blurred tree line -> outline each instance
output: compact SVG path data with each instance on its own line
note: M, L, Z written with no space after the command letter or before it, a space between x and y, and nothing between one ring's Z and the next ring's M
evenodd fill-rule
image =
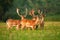
M50 15L60 15L60 0L0 0L0 20L6 21L6 19L11 18L17 19L21 18L17 15L16 10L16 8L20 8L20 13L24 14L25 12L25 8L29 9L28 10L28 11L32 9L37 10L39 9L44 13L49 16ZM57 18L56 16L55 18ZM48 18L48 17L47 16L47 18ZM53 18L52 19L53 21ZM49 18L49 20L50 20L50 19Z
M3 15L4 17L7 11L8 11L11 6L12 8L12 4L13 0L0 0L0 22L3 18Z

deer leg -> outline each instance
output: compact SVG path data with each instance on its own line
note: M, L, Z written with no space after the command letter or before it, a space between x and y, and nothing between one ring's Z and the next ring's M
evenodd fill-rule
M16 29L19 30L19 25L17 25Z
M7 28L8 29L12 28L11 27L8 23Z
M31 26L32 30L34 30L34 28L35 27Z
M25 29L24 28L24 26L21 26L21 30Z
M42 30L44 27L44 23L41 23L40 26Z

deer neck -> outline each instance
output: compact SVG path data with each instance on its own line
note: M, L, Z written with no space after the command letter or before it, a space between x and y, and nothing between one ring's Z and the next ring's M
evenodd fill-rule
M42 17L41 20L42 23L44 21L44 17Z
M38 16L35 21L36 24L39 20Z
M21 16L22 21L24 18L24 16Z

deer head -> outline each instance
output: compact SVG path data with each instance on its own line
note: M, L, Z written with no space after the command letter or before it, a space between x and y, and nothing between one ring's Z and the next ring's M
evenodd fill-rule
M33 8L29 13L29 15L34 16L35 16L34 13L35 12Z

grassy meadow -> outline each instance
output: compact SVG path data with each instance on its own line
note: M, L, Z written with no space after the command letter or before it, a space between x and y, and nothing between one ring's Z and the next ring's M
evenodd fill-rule
M2 22L0 22L0 40L60 40L60 22L45 22L44 29L40 30L39 29L35 30L17 30L14 28L13 28L9 30L7 30L6 26L7 28L6 23Z
M60 0L0 0L0 40L60 40ZM10 18L15 19L21 20L20 19L22 18L18 16L17 11L16 9L19 8L20 10L19 11L20 15L27 15L26 16L27 20L28 19L32 19L33 17L29 15L30 12L33 8L33 12L34 10L35 15L39 15L40 16L38 13L39 11L38 11L40 8L40 14L42 13L45 14L45 19L44 22L45 20L44 29L40 29L40 27L37 28L39 29L33 30L26 30L28 29L22 30L16 30L16 28L14 27L11 29L7 30L7 27L5 21ZM27 14L28 15L25 14L26 12ZM27 11L26 9L27 7ZM32 12L32 14L33 14L33 13ZM2 21L2 22L1 23L1 21ZM24 16L24 17L25 17L25 16Z

